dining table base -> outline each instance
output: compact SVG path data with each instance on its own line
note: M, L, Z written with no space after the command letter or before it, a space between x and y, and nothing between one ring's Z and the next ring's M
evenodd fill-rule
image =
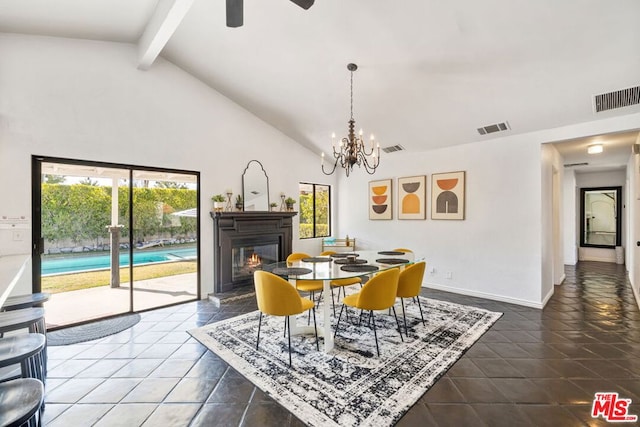
M323 351L327 353L334 349L334 339L333 330L331 326L331 308L330 304L326 303L326 297L331 294L330 280L323 280L323 286L322 325L318 329L318 337L324 337L324 342ZM315 334L313 326L305 325L299 325L296 319L296 322L291 323L291 335L313 335ZM289 281L295 288L295 279L289 279Z

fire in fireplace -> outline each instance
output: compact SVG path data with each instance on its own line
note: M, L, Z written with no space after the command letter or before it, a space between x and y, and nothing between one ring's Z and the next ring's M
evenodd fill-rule
M278 244L273 244L242 246L232 248L232 281L237 281L251 278L254 271L261 270L263 265L278 262Z
M260 267L262 262L260 257L255 253L253 253L249 258L247 261L247 264L251 267Z

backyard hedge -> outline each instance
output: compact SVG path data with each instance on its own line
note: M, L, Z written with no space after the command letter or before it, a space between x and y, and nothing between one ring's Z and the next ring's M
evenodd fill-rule
M42 183L42 234L47 244L54 246L62 242L70 241L79 246L97 246L108 241L108 227L111 223L111 187L80 184L67 185ZM197 194L195 190L174 188L135 188L133 190L134 207L133 224L134 242L151 240L166 236L178 238L195 236L196 226L195 218L176 216L171 213L197 207ZM118 199L119 224L123 226L122 237L129 238L129 188L123 187L118 189Z

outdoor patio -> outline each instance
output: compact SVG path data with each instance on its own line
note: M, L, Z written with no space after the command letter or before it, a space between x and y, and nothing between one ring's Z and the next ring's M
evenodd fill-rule
M80 290L52 294L51 299L44 305L46 322L49 329L72 323L76 323L111 315L129 312L130 288L128 283L114 289L109 286L103 286ZM195 299L197 298L197 272L147 280L135 281L133 285L134 311L141 311Z

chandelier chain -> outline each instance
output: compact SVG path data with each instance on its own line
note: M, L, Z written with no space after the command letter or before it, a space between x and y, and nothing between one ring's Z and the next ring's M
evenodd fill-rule
M350 117L352 121L353 119L353 71L351 71L350 74L351 74L350 91Z

